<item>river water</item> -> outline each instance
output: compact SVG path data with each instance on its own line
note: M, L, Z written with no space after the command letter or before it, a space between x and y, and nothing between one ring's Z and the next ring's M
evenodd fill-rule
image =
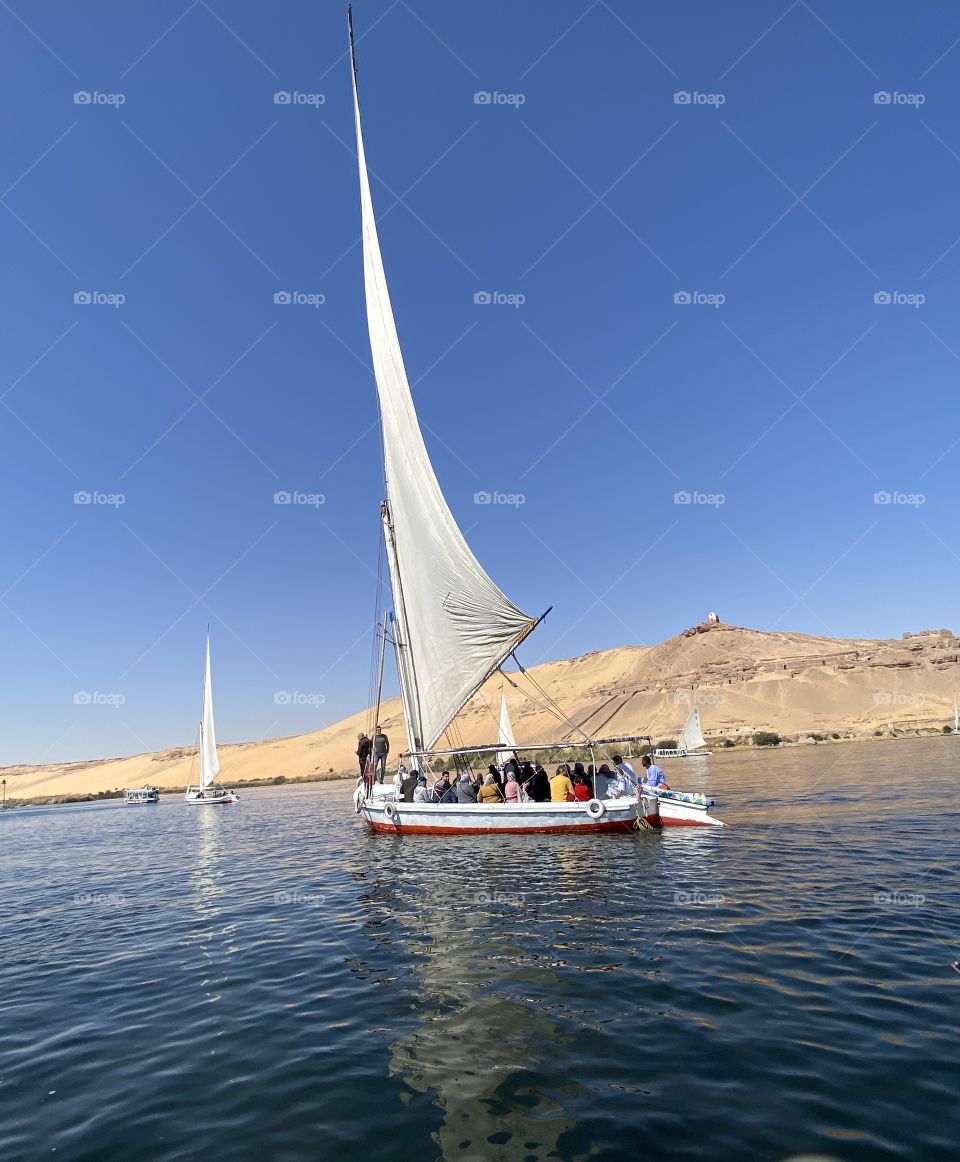
M727 828L606 837L400 838L369 836L352 813L349 783L251 790L232 808L195 808L169 797L153 808L106 804L9 811L0 816L4 901L0 926L0 1159L120 1160L493 1159L777 1159L809 1151L848 1160L939 1159L960 1154L960 995L957 860L959 739L945 738L799 748L664 763L674 786L711 792Z

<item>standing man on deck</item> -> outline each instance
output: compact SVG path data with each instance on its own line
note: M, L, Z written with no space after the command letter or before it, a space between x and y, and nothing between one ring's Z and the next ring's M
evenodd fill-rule
M389 753L389 740L378 723L372 743L374 758L374 771L378 782L383 782L386 769L387 757Z
M367 763L370 757L372 746L372 742L365 732L361 732L358 736L358 747L356 752L359 764L359 769L361 777L365 774Z

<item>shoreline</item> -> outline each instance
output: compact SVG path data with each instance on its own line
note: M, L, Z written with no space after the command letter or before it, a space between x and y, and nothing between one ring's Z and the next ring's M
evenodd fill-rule
M707 745L720 747L708 756L720 760L726 755L763 752L772 753L790 749L847 744L867 744L924 739L953 737L953 734L931 728L890 734L832 738L826 737L815 739L810 736L794 740L784 740L774 745L758 745L745 739L728 746L707 739ZM20 807L73 805L95 802L116 801L124 799L126 792L125 788L90 792L64 792L58 795L19 797L8 795L1 810L13 810ZM223 780L224 785L238 791L256 788L294 786L327 782L356 780L356 771L328 771L302 776L277 776L249 779ZM187 787L172 785L158 788L162 796L183 796ZM518 744L517 749L522 753L524 744ZM680 762L685 760L675 759L667 761ZM571 746L569 750L583 749ZM631 761L638 761L638 755Z

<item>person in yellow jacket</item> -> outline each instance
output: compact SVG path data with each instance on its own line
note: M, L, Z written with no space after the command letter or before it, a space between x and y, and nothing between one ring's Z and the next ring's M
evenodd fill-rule
M488 773L485 778L478 792L477 797L477 803L492 803L503 802L504 798L503 794L499 786L497 785L495 777L492 773Z
M569 776L567 765L563 764L557 767L554 775L549 778L551 797L551 801L566 801L575 799L574 788Z

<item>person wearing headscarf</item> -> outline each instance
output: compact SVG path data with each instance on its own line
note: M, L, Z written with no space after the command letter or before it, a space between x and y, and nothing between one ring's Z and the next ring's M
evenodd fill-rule
M471 780L468 772L464 771L460 775L456 785L457 803L475 803L477 800L477 789Z
M576 800L585 802L590 801L593 797L593 792L591 784L589 784L585 774L575 772L573 781L574 785L574 796Z
M492 775L498 787L502 787L503 779L499 770L494 764L490 764L488 768L488 774Z
M506 782L504 789L504 798L507 803L519 803L521 800L521 788L515 772L511 770L507 773ZM531 768L531 775L533 773Z
M483 783L478 792L477 799L478 803L499 803L504 801L504 796L497 783L493 773L488 773L485 778Z
M432 801L431 793L427 786L426 778L421 772L417 780L417 784L414 790L413 797L413 802L418 803L427 803Z
M595 781L595 794L598 799L607 799L612 797L612 793L610 785L613 776L608 765L604 763L600 767L596 774Z
M545 802L550 800L550 783L545 770L542 765L538 764L534 773L528 784L524 784L524 789L531 800L538 802Z

